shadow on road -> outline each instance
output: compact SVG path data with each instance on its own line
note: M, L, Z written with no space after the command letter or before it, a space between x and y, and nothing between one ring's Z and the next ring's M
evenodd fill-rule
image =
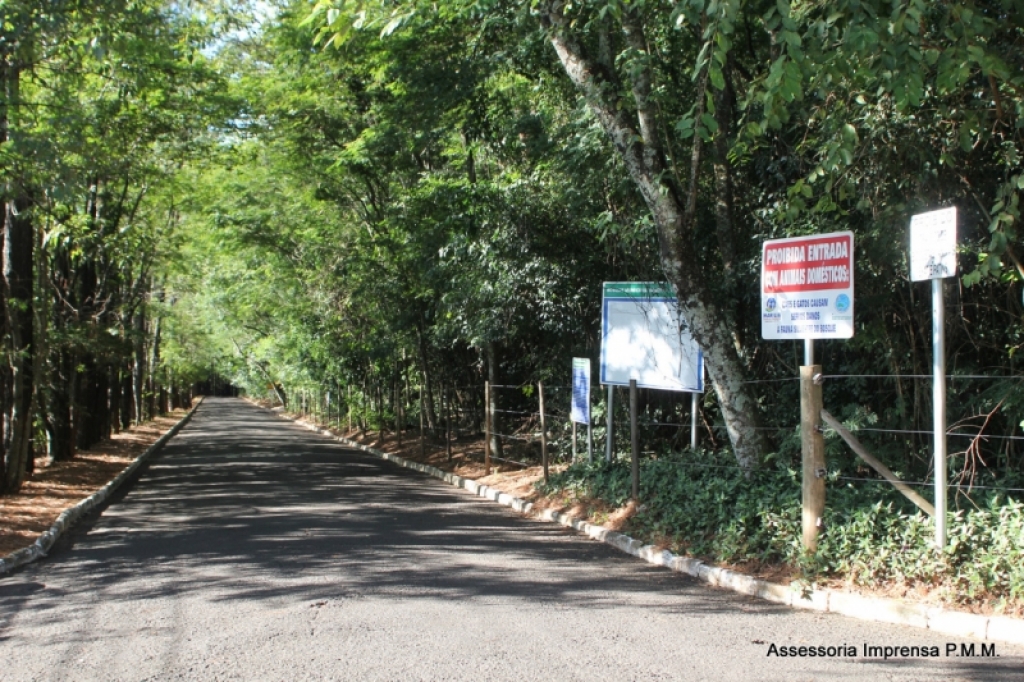
M65 596L71 585L89 593L91 603L112 600L139 601L176 594L201 594L211 603L258 600L288 603L362 599L487 601L499 599L549 605L553 609L598 610L628 605L683 616L697 628L708 615L739 612L784 618L790 609L711 588L684 576L653 567L555 525L522 519L510 511L425 476L340 445L236 399L207 398L191 422L148 467L140 482L41 564L0 581L0 614L8 623L20 609L50 610L55 620L69 606ZM1021 671L1021 659L946 661L944 670L968 679L1014 678ZM915 661L871 662L887 669L919 663ZM927 633L901 634L899 644ZM880 633L907 632L877 625ZM12 635L3 627L0 642Z

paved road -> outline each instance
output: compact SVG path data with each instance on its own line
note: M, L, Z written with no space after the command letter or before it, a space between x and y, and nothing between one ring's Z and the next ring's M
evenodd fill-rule
M555 680L712 679L717 680L1024 679L1024 649L999 644L996 657L883 660L856 658L782 658L768 656L769 645L939 646L961 641L921 630L861 622L833 615L797 611L707 587L687 577L653 567L556 526L530 520L437 481L349 449L235 399L209 399L130 490L46 559L0 580L0 678L6 680Z

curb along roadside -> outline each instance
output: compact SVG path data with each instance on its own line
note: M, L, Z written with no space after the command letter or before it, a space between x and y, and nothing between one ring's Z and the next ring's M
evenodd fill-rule
M63 511L49 529L41 534L32 545L11 553L0 559L0 575L45 556L59 538L72 527L83 515L102 504L147 461L187 424L202 403L204 396L200 396L198 402L172 427L108 483L91 495Z
M954 611L882 597L869 597L844 591L808 589L795 583L789 586L769 582L725 568L710 565L692 557L679 556L651 545L645 545L629 536L552 509L534 512L532 503L463 477L358 443L311 423L276 412L271 412L319 434L328 436L349 446L405 467L424 473L535 518L558 523L648 562L701 580L712 585L795 608L835 613L865 621L882 622L927 629L952 636L1024 645L1024 620L1002 616L987 616Z

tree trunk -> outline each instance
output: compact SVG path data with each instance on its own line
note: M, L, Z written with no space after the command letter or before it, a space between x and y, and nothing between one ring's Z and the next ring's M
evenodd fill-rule
M501 426L500 414L498 412L498 402L496 386L499 380L497 349L494 341L487 344L485 352L488 380L491 386L490 395L490 404L485 407L490 417L491 430L490 447L493 454L499 457L503 456L502 441L499 435Z
M425 336L422 324L417 326L417 345L420 368L423 380L423 386L421 398L424 402L425 414L429 431L436 436L436 429L437 421L434 402L431 388L432 386L432 378L429 366Z
M33 275L35 233L30 216L31 202L25 188L9 181L5 190L6 201L3 206L2 245L3 297L8 365L4 405L3 462L3 477L0 481L1 492L16 493L23 483L28 462L32 428L34 350ZM5 55L0 64L0 98L0 144L11 139L11 119L20 105L20 68Z
M0 494L6 477L6 462L11 440L10 425L10 415L12 402L11 395L12 385L10 367L8 363L0 361ZM6 312L7 308L7 296L6 287L0 281L0 339L6 339L8 324ZM0 203L0 254L6 253L6 212ZM0 136L6 132L6 119L0 119ZM0 78L4 78L6 74L6 62L1 62L0 67ZM4 81L0 80L0 96L6 92ZM0 109L1 117L4 109Z
M30 203L22 193L19 197L6 203L3 230L3 279L6 326L8 333L8 350L11 383L9 411L5 416L8 434L4 468L3 492L16 493L23 483L27 467L32 430L34 346L33 293L33 263L34 231L32 222L29 217Z
M714 136L713 153L713 169L715 181L715 216L718 248L723 261L724 299L732 302L729 319L732 330L733 341L738 354L744 355L744 341L737 321L743 319L745 297L740 294L736 265L739 257L736 248L737 240L735 232L734 189L732 168L728 157L732 124L734 96L727 68L724 68L726 87L714 93L715 117L718 129Z
M47 424L49 439L49 456L55 461L66 461L72 459L75 453L75 439L74 435L72 399L75 384L72 378L75 369L70 350L62 349L55 353L55 366L54 389L50 395Z
M133 324L134 330L134 337L135 357L132 370L132 419L135 424L140 424L145 421L144 404L144 387L147 374L145 344L145 331L146 325L144 313L141 306L134 316Z
M120 433L121 429L122 392L123 386L121 379L119 364L117 362L109 367L109 403L110 409L109 428L114 433Z
M153 320L154 327L149 366L148 414L149 418L155 418L160 410L159 405L162 386L159 381L158 373L161 363L162 317L158 308L157 314ZM156 301L162 304L164 300L164 293L161 284L161 288L156 293Z
M133 381L132 362L126 368L123 364L120 371L121 379L121 399L121 405L119 410L120 422L120 429L125 430L129 429L133 420Z
M86 352L79 360L76 375L77 392L74 402L74 418L76 445L77 450L87 450L98 441L95 436L97 411L95 401L97 388L96 383L96 376L97 370L95 360L91 353Z
M708 275L694 244L696 199L701 163L700 135L694 135L689 191L684 199L682 188L674 183L667 164L657 107L651 100L653 70L640 59L631 69L632 102L623 96L617 75L592 58L573 34L575 30L563 14L563 2L546 2L539 7L540 17L560 61L568 76L583 93L590 108L611 140L652 214L659 238L661 264L665 276L675 289L684 321L695 340L701 345L738 463L748 469L757 466L764 445L759 431L756 397L748 385L743 383L744 371L723 306L718 304L707 284ZM624 38L634 51L645 56L647 43L639 19L626 9L622 19ZM706 75L698 83L697 102L703 102Z

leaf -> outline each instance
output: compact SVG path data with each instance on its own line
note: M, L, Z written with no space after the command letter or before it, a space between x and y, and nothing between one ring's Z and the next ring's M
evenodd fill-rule
M725 80L721 69L718 66L710 68L709 73L709 77L715 89L720 91L725 89Z

